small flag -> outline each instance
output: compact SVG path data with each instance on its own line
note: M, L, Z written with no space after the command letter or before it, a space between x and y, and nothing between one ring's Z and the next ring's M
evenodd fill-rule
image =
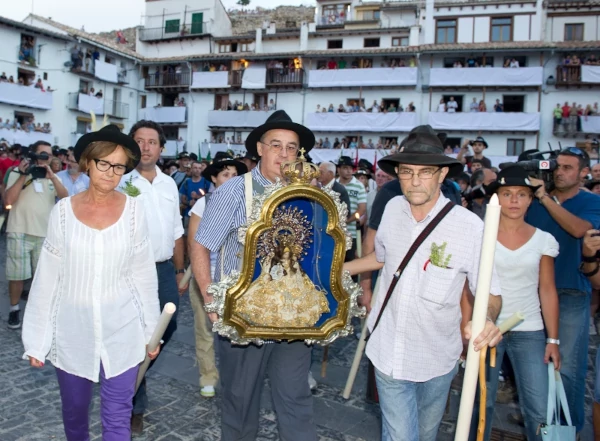
M212 158L211 157L211 146L209 142L208 149L208 153L206 159L209 162L211 162Z
M201 144L199 141L198 146L198 161L202 161L202 153L201 148Z

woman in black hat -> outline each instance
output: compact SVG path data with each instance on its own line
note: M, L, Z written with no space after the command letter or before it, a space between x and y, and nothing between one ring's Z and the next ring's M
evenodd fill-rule
M100 382L103 440L122 441L131 437L130 420L138 367L147 355L154 360L160 349L148 354L146 347L158 321L159 313L158 284L153 252L149 242L145 212L136 199L116 191L122 176L139 162L140 150L136 142L112 124L98 131L81 136L73 152L82 170L88 172L90 179L89 189L75 196L62 199L53 209L50 216L48 232L31 289L23 327L24 356L33 367L42 368L47 357L56 368L61 395L64 427L67 441L89 440L89 407L92 397L94 383Z
M507 353L513 367L521 411L524 417L527 439L531 441L542 439L536 433L540 423L545 421L548 393L548 377L547 362L553 361L556 369L560 369L560 359L558 343L559 305L554 275L554 258L558 255L559 245L553 236L526 223L525 215L539 186L532 185L525 170L516 165L500 171L496 180L487 189L488 193L497 193L501 207L501 214L495 258L495 264L500 281L503 303L501 312L496 322L500 323L517 312L524 313L525 320L506 334L497 347L496 368L489 367L487 402L487 415L493 415L500 369L503 357ZM476 409L472 422L471 439L475 439L478 414ZM486 420L485 441L490 439L492 417Z

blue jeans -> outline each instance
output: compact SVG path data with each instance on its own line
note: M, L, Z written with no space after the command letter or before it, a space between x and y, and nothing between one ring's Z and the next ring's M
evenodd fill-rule
M158 279L158 288L159 300L161 312L166 303L173 302L177 308L162 338L164 342L161 348L163 350L170 340L177 327L177 317L179 306L179 296L175 273L175 269L171 260L156 264ZM133 399L133 414L143 414L148 406L148 401L146 389L146 382L144 377L139 388ZM155 359L150 365L149 369L153 366Z
M485 441L489 441L491 433L494 408L497 392L500 367L505 354L507 353L513 368L519 399L520 408L524 418L526 433L528 441L541 441L541 435L536 434L538 426L546 421L546 416L548 393L548 369L544 359L546 345L545 341L546 337L543 330L535 331L509 332L505 334L503 339L497 346L496 368L489 367L489 352L487 360L486 382L487 386ZM474 408L469 439L471 441L476 440L479 417L479 389L478 391Z
M573 425L579 433L582 429L585 421L584 401L589 339L590 305L590 293L571 289L559 289L559 331L561 363L561 372Z
M382 441L435 441L437 437L437 432L443 416L452 380L457 373L458 364L449 373L424 382L416 382L394 379L376 369L376 379L382 417Z

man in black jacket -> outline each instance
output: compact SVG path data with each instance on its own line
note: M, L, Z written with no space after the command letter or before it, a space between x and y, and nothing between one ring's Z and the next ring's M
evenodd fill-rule
M322 188L330 188L336 192L340 195L340 200L345 203L349 211L350 208L350 199L346 188L335 180L336 165L330 162L324 162L319 165L320 172L320 176L318 180Z

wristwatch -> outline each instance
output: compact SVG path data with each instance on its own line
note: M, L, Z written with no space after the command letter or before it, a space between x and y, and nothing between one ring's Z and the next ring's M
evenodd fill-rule
M180 274L184 274L185 272L185 270L183 269L176 269L175 272L176 275Z
M600 264L598 263L596 263L596 265L595 269L587 273L583 271L584 265L586 264L585 260L584 262L581 262L579 269L585 277L591 277L597 274L600 269Z
M553 344L560 345L560 341L559 339L547 338L546 341L547 344Z

